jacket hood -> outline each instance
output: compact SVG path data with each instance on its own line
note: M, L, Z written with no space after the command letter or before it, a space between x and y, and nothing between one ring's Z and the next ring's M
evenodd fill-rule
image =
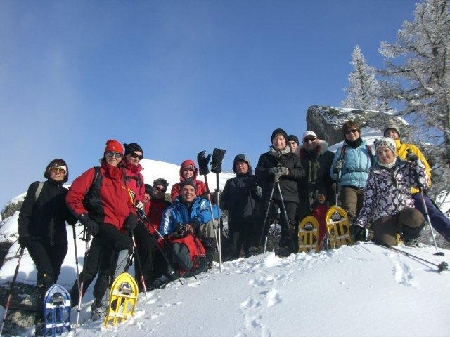
M242 161L246 162L249 168L248 172L252 173L252 169L250 161L246 155L244 154L239 154L237 155L236 155L233 161L233 172L236 173L236 171L235 166L237 161Z

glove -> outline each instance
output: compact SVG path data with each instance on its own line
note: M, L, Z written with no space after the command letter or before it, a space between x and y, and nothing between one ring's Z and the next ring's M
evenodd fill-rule
M354 241L366 241L366 228L358 225L352 225L350 228L351 233L354 239Z
M333 172L336 174L340 172L338 171L341 171L343 167L343 160L337 160L333 169Z
M418 156L409 149L408 148L406 156L406 160L410 162L417 162L418 160Z
M130 213L128 217L126 218L123 228L130 232L134 231L134 230L137 226L138 221L137 218L136 214L132 213Z
M212 157L211 170L214 173L221 173L221 167L225 152L227 151L225 150L215 148L213 151Z
M253 190L252 191L253 197L256 198L261 198L262 194L262 188L259 186L255 186Z
M179 226L176 231L171 234L170 237L175 238L173 239L180 238L181 238L185 237L188 233L187 229L185 225L179 225Z
M31 241L31 237L28 235L24 235L19 237L18 241L21 248L25 248L29 245Z
M80 217L79 221L85 226L85 228L88 232L89 233L94 236L98 234L99 230L99 226L98 225L95 221L91 219L87 213L85 213Z
M206 156L205 157L205 152L204 150L200 152L199 151L197 158L197 159L199 166L199 174L202 175L206 175L210 172L208 168L208 165L211 157L211 153Z

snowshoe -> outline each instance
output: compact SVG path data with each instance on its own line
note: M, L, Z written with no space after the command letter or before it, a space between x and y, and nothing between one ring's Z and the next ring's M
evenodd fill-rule
M116 278L111 287L107 314L104 320L104 326L108 326L110 324L115 325L133 316L139 292L137 284L133 277L128 273L126 272L121 274Z
M317 247L319 232L319 224L317 220L314 216L307 216L300 222L297 235L298 237L298 252L307 252L313 249L316 249Z
M342 208L338 206L332 206L327 212L326 217L326 221L328 233L328 239L329 249L338 248L344 245L349 245L354 243L353 238L350 232L349 222L346 211Z
M49 288L44 297L44 317L45 321L44 336L56 336L71 330L70 325L70 317L71 305L70 296L67 290L58 284L55 284Z

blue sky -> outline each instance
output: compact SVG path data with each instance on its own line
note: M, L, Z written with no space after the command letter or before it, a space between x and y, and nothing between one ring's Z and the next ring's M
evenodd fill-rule
M404 20L412 21L416 0L241 1L27 1L1 0L0 5L0 101L1 141L4 157L0 166L0 206L26 190L32 181L42 180L45 167L52 158L63 158L68 162L70 173L69 182L88 168L97 164L107 139L114 138L122 142L138 142L143 148L145 157L177 164L188 158L196 159L199 150L210 152L216 147L226 149L223 170L231 170L232 160L237 153L246 153L255 167L260 154L267 151L272 131L279 126L300 137L306 129L306 109L313 104L340 106L352 67L349 63L354 46L359 45L369 65L381 68L383 61L377 50L381 41L395 42L397 32Z

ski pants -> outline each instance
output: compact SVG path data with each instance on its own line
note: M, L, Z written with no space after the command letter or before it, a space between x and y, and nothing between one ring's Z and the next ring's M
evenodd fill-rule
M412 196L414 200L414 204L416 209L417 209L426 217L426 213L423 204L424 201L430 220L432 226L448 241L450 240L450 220L441 212L427 195L423 193L423 201L422 201L422 193L413 193Z
M140 262L140 266L135 266L135 273L136 279L140 279L141 274L142 275L147 286L151 284L154 280L153 270L154 268L154 254L155 250L156 240L153 236L141 222L135 229L134 232L135 240L137 248L137 253L139 257Z
M252 245L252 240L253 232L255 224L253 220L245 220L235 221L229 224L229 237L230 243L233 249L233 258L239 258L242 247L247 258L249 254L249 249Z
M374 233L374 241L378 243L393 246L397 245L397 239L396 237L397 233L402 233L405 239L413 239L418 237L425 221L423 216L416 208L406 208L393 215L386 216L375 220L372 226L372 229Z

